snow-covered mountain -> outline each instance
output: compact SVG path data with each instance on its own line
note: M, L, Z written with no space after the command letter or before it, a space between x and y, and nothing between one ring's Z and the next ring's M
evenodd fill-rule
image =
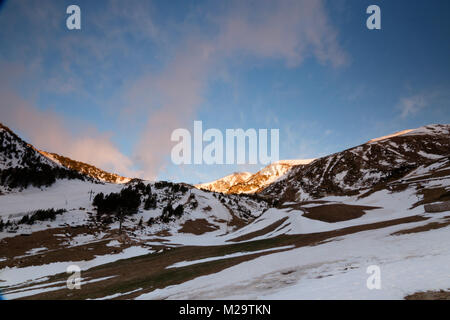
M88 176L94 179L105 182L116 183L123 183L130 182L131 178L124 177L117 174L111 173L98 168L92 165L71 159L67 157L59 155L55 153L50 153L40 150L39 151L40 153L49 159L61 165L62 166Z
M448 270L450 253L447 242L450 232L450 188L449 125L432 125L370 141L360 146L312 161L272 165L260 171L255 186L275 180L264 191L251 194L227 194L198 189L186 184L132 180L124 184L100 183L93 179L57 179L50 187L42 188L14 189L0 196L0 289L8 299L259 299L383 299L450 298ZM6 129L2 144L2 168L23 167L32 170L35 163L62 169ZM77 264L82 270L82 290L68 290L66 268ZM381 290L369 290L367 286L367 268L374 265L380 267L383 284ZM228 177L227 183L238 183L250 186L254 175ZM134 205L133 213L125 208Z
M385 185L394 180L401 178L419 167L450 156L450 125L442 125L436 124L405 131L373 140L359 146L318 159L308 165L295 167L280 179L262 191L263 195L280 198L286 201L299 200L311 200L330 195L351 195L365 189L373 188L380 185Z
M52 167L58 167L54 162L43 156L31 145L25 142L10 129L0 123L0 170L5 170L13 168L27 168L38 165L44 165Z
M52 185L57 179L78 179L85 180L87 177L80 173L65 167L55 162L41 154L36 148L24 141L6 126L0 124L0 192L7 192L13 189L20 188L26 188L31 185L37 187Z
M233 186L240 183L244 182L253 175L249 172L236 172L234 173L219 179L212 182L194 185L199 189L211 191L224 193L228 193L228 190Z
M30 185L39 187L51 185L58 179L93 179L104 182L123 183L130 181L130 179L104 171L93 166L52 153L48 153L37 149L33 146L23 140L16 134L6 126L0 124L0 187L4 190L14 188L25 188Z
M296 166L302 166L308 164L315 159L303 159L301 160L281 160L271 164L254 174L248 172L234 173L223 178L207 183L195 185L199 189L231 194L238 194L245 193L249 194L259 192L265 189L269 185L285 174L291 169Z

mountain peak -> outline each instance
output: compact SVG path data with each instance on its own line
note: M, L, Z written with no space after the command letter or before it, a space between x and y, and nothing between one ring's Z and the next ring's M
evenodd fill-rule
M450 125L446 124L432 124L424 126L414 129L408 129L396 132L392 134L372 139L367 142L368 143L376 142L392 138L400 136L417 135L429 135L450 134Z
M54 162L62 166L79 172L90 177L103 182L116 183L125 183L130 182L131 178L124 177L117 174L108 172L86 163L68 158L55 153L51 153L41 150L37 150L44 156Z
M207 183L195 185L195 187L200 189L224 193L236 194L243 193L254 193L262 190L288 172L292 167L309 164L316 159L299 159L297 160L280 160L271 164L270 164L254 174L247 172L234 173L220 179Z
M25 188L31 184L37 187L50 185L58 179L93 179L104 182L119 183L124 183L129 181L130 179L104 171L91 165L76 161L60 155L39 150L32 145L26 142L6 126L0 123L0 186L6 188L2 191L15 188Z

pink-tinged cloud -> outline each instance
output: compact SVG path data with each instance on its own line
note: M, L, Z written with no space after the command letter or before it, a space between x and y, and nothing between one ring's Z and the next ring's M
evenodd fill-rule
M2 98L0 101L0 122L8 126L13 130L18 129L21 133L25 135L27 140L37 148L49 152L54 152L73 159L94 165L102 169L130 177L134 177L141 174L132 168L133 162L116 148L108 135L100 133L94 128L84 125L77 128L76 133L72 133L68 128L67 122L58 115L50 111L46 111L38 110L34 105L15 94L13 89L9 87L3 78L0 82L0 95Z
M177 48L173 58L161 73L145 75L131 86L126 95L128 110L148 109L149 117L145 130L135 150L135 158L147 177L154 178L167 163L173 144L170 140L171 131L180 127L190 128L196 112L202 101L208 79L214 71L226 69L226 61L235 56L277 59L284 60L289 67L298 67L305 58L314 57L321 63L337 67L346 63L348 57L338 44L336 32L331 25L322 1L300 0L272 1L257 0L259 1L233 2L232 8L223 14L209 17L217 26L217 33L211 35L206 31L192 30L186 25L186 36Z

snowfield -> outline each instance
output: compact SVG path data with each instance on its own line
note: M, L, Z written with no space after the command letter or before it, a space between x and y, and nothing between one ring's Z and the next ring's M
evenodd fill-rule
M142 294L142 288L104 296L120 298L133 294L138 299L401 299L414 292L450 288L450 247L445 239L449 238L450 226L416 233L393 235L395 232L448 221L450 212L424 214L423 205L410 209L410 205L419 199L413 187L400 192L391 192L384 189L360 199L356 196L342 197L326 197L322 199L327 205L340 204L366 206L377 206L381 208L366 211L362 217L345 221L332 223L307 218L303 215L304 211L324 204L312 202L298 208L296 203L286 203L284 209L270 209L255 218L250 224L233 231L229 224L232 218L229 211L209 193L192 189L198 200L202 202L201 207L210 206L211 211L193 210L183 221L205 219L212 222L219 220L226 222L217 226L217 230L198 235L178 232L182 221L170 223L161 229L169 233L158 240L154 235L155 228L150 227L137 231L136 237L147 246L163 246L168 250L182 246L222 246L239 237L257 234L239 242L245 243L287 235L304 235L330 231L419 215L426 220L353 233L333 238L315 245L298 247L290 245L257 250L244 251L198 259L181 260L164 267L172 269L201 265L207 263L263 254L213 274L201 276L183 283L153 290ZM0 270L0 286L10 288L5 297L11 299L64 290L64 283L58 285L48 279L55 275L65 273L67 266L72 264L79 265L83 270L128 258L164 252L160 249L151 249L136 245L120 250L121 242L101 232L94 234L81 234L65 241L66 247L75 247L107 240L106 246L119 249L119 253L100 255L91 260L81 261L66 261L26 267L7 267ZM93 210L89 200L89 191L117 191L121 186L95 184L79 181L63 181L45 190L30 189L21 193L4 195L0 198L2 205L2 216L16 218L28 210L54 206L70 210L54 221L26 227L20 232L35 232L52 226L57 228L61 223L84 224L86 217L85 211L72 209L82 207ZM380 266L382 289L368 290L366 283L369 276L367 268L372 265ZM154 217L161 213L159 209L141 211L134 219ZM46 247L37 247L23 255L37 255L46 251ZM264 233L258 233L283 219L277 227ZM110 281L108 277L101 277L98 282ZM94 283L96 279L89 278L84 284ZM429 186L436 186L436 181L428 181ZM186 202L187 194L178 201ZM2 237L14 236L3 232ZM28 204L17 199L28 199ZM446 185L450 184L448 180L441 180ZM63 238L65 234L54 235ZM422 173L423 168L415 173Z
M407 295L419 291L450 288L450 248L447 242L442 240L449 237L450 227L420 234L392 236L393 232L405 229L404 225L346 236L317 246L300 248L264 256L235 266L213 275L201 277L176 286L172 286L142 295L138 299L402 299ZM368 289L366 283L370 275L365 272L370 265L379 265L381 272L381 289ZM413 227L424 223L418 223L407 226ZM443 214L432 219L439 220Z
M185 184L132 180L126 184L95 183L93 179L81 180L58 179L50 187L4 188L0 196L0 289L7 299L29 298L38 299L403 299L419 292L450 291L450 211L430 212L428 204L450 201L450 159L445 146L450 126L432 125L375 139L361 146L319 159L275 163L253 175L247 173L230 175L214 186L227 189L224 193L198 189ZM92 203L97 194L119 193L125 188L138 198L136 207L120 222L116 214L124 208L109 208L104 217ZM81 269L81 290L67 290L68 267L75 265ZM14 145L18 155L27 152L40 161L51 161L41 155L30 151L24 141ZM58 209L58 214L28 221L36 210ZM369 272L374 267L379 271L380 289L374 289L366 284L375 275ZM0 168L21 162L20 158L2 157L0 161ZM267 189L255 195L245 193L267 184L271 183ZM13 133L3 130L9 140L14 141ZM410 140L425 134L423 141ZM423 143L423 150L417 150L418 142ZM181 207L181 214L172 214Z

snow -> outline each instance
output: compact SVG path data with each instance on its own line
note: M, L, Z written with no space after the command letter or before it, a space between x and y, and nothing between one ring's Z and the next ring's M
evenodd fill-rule
M178 268L195 264L198 264L211 261L226 259L243 256L273 251L278 250L292 249L295 246L284 246L282 247L278 247L274 248L255 251L243 252L239 252L222 256L205 258L203 259L188 261L184 261L176 263L165 268Z
M120 247L121 245L121 243L120 242L116 240L113 240L109 242L106 246L111 247Z
M404 135L413 131L415 129L409 129L401 131L388 135L373 139L370 140L369 143L380 141L391 138L392 137L401 136L399 135Z
M284 235L308 234L419 215L426 216L428 220L351 234L312 246L297 248L291 246L277 247L251 252L244 251L225 255L176 263L166 268L176 268L212 261L260 253L264 255L223 270L215 274L199 277L189 281L141 295L141 299L182 298L205 299L305 299L401 299L406 295L418 291L450 288L450 248L447 243L450 227L423 232L396 236L390 235L396 231L421 226L433 222L443 222L450 212L425 214L423 206L410 207L422 198L417 192L417 184L424 188L442 187L449 191L450 177L427 178L431 172L448 168L448 158L419 151L420 156L437 161L432 164L420 166L401 180L424 178L416 181L404 190L394 193L385 188L362 198L356 196L331 196L320 198L325 204L315 203L304 204L303 208L335 204L374 206L380 209L367 210L360 218L334 223L329 223L305 217L295 202L283 204L291 208L266 210L267 206L251 199L230 195L225 198L226 205L234 209L241 207L251 212L249 223L237 231L229 225L233 217L228 208L212 193L192 188L186 193L177 193L171 200L173 206L185 205L185 213L181 218L166 224L158 224L133 231L131 238L145 245L165 245L164 251L176 246L185 245L210 246L232 244L227 241L259 231L275 223L281 223L275 229L246 241L253 241ZM117 192L124 186L113 184L98 184L76 180L60 180L48 188L29 188L20 192L12 192L0 196L0 219L15 221L35 210L52 208L68 210L53 221L36 222L32 225L20 225L19 235L69 225L86 225L90 212L94 212L91 194ZM64 283L43 284L50 276L65 272L68 265L79 265L83 271L96 266L154 252L139 246L132 246L119 253L98 256L88 261L63 261L34 266L5 268L0 270L0 284L10 289L26 284L32 287L10 291L6 298L17 298L59 289ZM309 164L312 160L279 161L264 168L257 173L264 185L296 173L291 166ZM121 243L101 232L94 234L80 234L62 243L69 247L107 240L107 247L120 247ZM144 222L161 215L162 209L168 202L158 201L158 208L144 211L142 206L137 214L124 222L124 226L135 226L141 218ZM181 232L185 222L203 219L218 229L199 235ZM371 140L378 141L401 135L435 134L449 132L449 126L433 125ZM367 275L366 270L369 265L379 265L382 273L382 290L369 290L366 285ZM339 161L339 156L328 157L323 171L314 173L321 182L325 174L331 171ZM384 175L378 171L362 169L361 174L364 180L379 181ZM387 150L399 156L395 161L401 161L400 147L391 141ZM334 176L334 181L342 186L348 171L344 170ZM48 248L40 246L26 252L24 257L41 253ZM237 173L224 178L225 183L233 184L239 180ZM309 199L309 194L298 185L298 199ZM109 294L101 299L117 298L137 291ZM198 208L189 208L189 197L192 193L198 202ZM162 198L167 197L166 191L157 189L152 186L152 192ZM167 231L161 241L155 240L157 231ZM252 179L257 174L241 173L241 179ZM0 231L0 239L17 235ZM357 189L364 186L359 181L350 187ZM364 150L365 146L350 151L357 154ZM118 222L109 226L111 230L118 228ZM304 178L305 186L315 182ZM388 161L380 161L380 165L389 165ZM55 237L66 237L63 231ZM286 250L275 254L274 250ZM101 281L94 278L85 281Z
M25 215L30 214L39 209L65 209L68 211L60 215L57 215L55 221L37 221L32 225L20 224L20 233L25 234L47 229L59 227L65 225L85 225L88 218L87 212L93 212L92 200L90 194L91 190L95 194L101 192L105 193L118 192L123 186L108 183L102 184L97 184L85 181L77 180L59 180L50 187L42 189L33 187L30 187L20 192L10 193L0 196L0 218L5 222L8 220L17 222ZM74 239L72 245L79 243L85 243L91 240L87 234ZM0 233L0 239L14 236L17 234L4 231Z
M238 183L241 183L247 181L252 175L252 173L248 172L238 172L234 173L214 181L206 183L200 184L194 186L200 189L204 189L219 192L225 192L232 186Z
M242 193L253 193L283 177L293 166L306 165L317 159L298 159L296 160L279 160L261 169L261 170L254 174L248 173L250 172L235 173L214 181L207 183L195 185L198 189L205 189L213 191L227 193L230 188L235 185L248 183Z
M388 139L393 137L400 136L427 135L436 135L449 134L450 132L450 125L445 125L433 124L435 125L430 125L414 129L409 129L401 131L388 135L373 139L369 140L368 143L371 143L380 141Z
M27 149L29 150L30 146L23 141L19 140L15 137L7 130L3 128L0 123L0 141L2 144L2 148L6 148L10 151L0 153L0 171L9 168L24 168L23 161L24 155ZM48 165L54 167L59 167L60 165L43 156L37 151L33 148L31 151L36 162Z
M429 125L425 126L415 129L405 135L413 136L411 135L446 135L450 134L450 125L446 124L448 125L432 124L434 125Z
M397 236L390 236L393 232L427 223L427 222L400 225L387 228L362 232L342 237L333 241L310 247L303 247L279 253L269 254L237 265L212 275L202 276L182 284L155 290L149 293L141 295L138 299L350 299L402 299L406 295L422 290L435 290L450 287L450 275L448 266L450 259L450 248L443 239L449 236L450 227L422 233ZM369 276L366 271L370 265L378 265L381 270L381 290L369 290L365 284Z
M41 247L39 248L34 248L26 252L26 255L34 255L38 253L42 253L40 252L45 251L49 249L45 247Z
M334 180L337 184L341 186L341 187L345 185L343 182L344 179L348 172L349 171L345 170L335 175Z
M67 284L60 286L55 287L53 286L59 283L66 283L66 281L53 282L55 283L46 284L41 287L39 285L32 287L38 289L31 289L30 291L30 287L25 289L8 292L5 296L8 299L16 299L34 295L47 292L59 290L67 288ZM106 277L95 279L90 280L86 280L82 278L80 284L82 286L86 284L103 281L116 277L114 276L109 276L111 277Z
M72 265L76 265L80 267L82 271L97 266L116 261L121 259L125 259L142 255L153 253L153 251L139 246L135 246L124 249L122 252L115 254L110 254L98 256L91 260L85 261L78 261L72 262L68 261L64 262L57 262L36 266L30 266L22 268L15 267L11 268L7 267L0 270L0 283L4 286L12 286L27 282L34 282L45 277L61 273L65 273L68 266Z
M100 298L94 300L108 300L116 298L127 295L131 294L135 292L141 291L143 289L141 288L138 289L123 293L118 293L111 295Z
M443 157L441 155L437 155L431 154L421 151L418 151L420 152L416 152L421 156L429 159L439 159Z

